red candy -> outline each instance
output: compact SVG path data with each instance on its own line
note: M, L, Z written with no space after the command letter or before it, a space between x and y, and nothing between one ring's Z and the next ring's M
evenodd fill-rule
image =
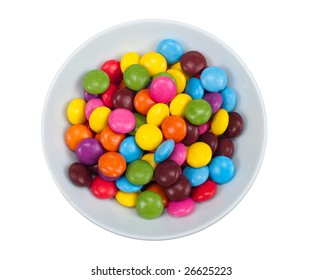
M103 179L99 176L96 176L93 180L90 187L91 191L94 195L96 197L102 199L108 199L114 197L118 191L118 189L115 182L113 181L107 181Z
M208 180L199 186L192 188L191 193L191 198L196 202L202 202L208 200L214 196L216 192L217 188L217 184L213 181L212 180Z
M101 70L102 70L107 73L110 79L110 82L115 84L119 84L123 78L123 74L120 67L120 62L116 60L108 60L101 66Z

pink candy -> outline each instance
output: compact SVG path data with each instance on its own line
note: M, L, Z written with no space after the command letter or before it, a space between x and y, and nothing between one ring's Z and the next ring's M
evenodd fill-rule
M186 216L193 212L194 208L195 208L195 204L192 198L189 197L181 201L169 201L167 209L168 213L172 216L177 217L181 217Z
M186 146L182 143L176 143L174 149L169 158L170 159L174 161L180 166L186 161L187 154L187 150Z
M121 108L117 108L111 112L108 119L108 123L110 127L114 132L119 133L128 133L134 129L135 127L136 122L134 114L129 110L127 109Z
M87 120L89 120L89 118L93 110L98 107L103 106L104 106L104 104L102 100L98 98L94 98L90 99L86 104L85 109L85 115Z
M150 93L151 97L155 102L160 103L167 103L171 101L176 95L177 91L176 85L174 82L171 78L164 76L154 78L150 86Z

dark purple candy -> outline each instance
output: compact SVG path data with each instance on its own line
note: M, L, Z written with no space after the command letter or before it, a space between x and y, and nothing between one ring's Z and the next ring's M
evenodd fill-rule
M203 98L205 100L211 105L212 110L212 114L214 114L221 108L222 104L223 101L222 96L219 92L208 92L210 93L206 93Z
M196 51L190 51L185 53L184 53L180 60L180 64L182 69L187 73L192 76L194 76L200 73L207 65L205 57L200 52Z
M87 165L77 162L73 162L75 163L72 163L68 170L68 174L72 182L77 186L85 187L89 187L91 185L92 181L92 173L90 169Z
M112 105L114 109L119 108L124 108L129 110L133 112L134 110L134 106L133 102L135 94L134 91L133 91L126 87L118 89L113 95L112 100Z
M219 156L220 155L226 156L230 158L231 158L234 152L234 146L233 141L229 138L226 137L222 137L218 139L218 145L217 149L215 153L215 156Z
M231 138L238 136L241 132L243 127L243 120L240 114L236 112L230 112L229 115L229 123L227 128L224 134L225 134L226 137Z
M211 132L207 132L199 136L199 141L203 142L209 145L212 151L212 154L214 154L217 149L218 145L218 139L216 135Z
M174 161L169 159L167 159L156 166L154 173L154 178L155 180L159 185L167 187L173 184L178 180L180 175L181 175L181 169L179 165Z
M194 143L198 140L199 136L199 129L197 125L194 125L189 122L190 121L185 120L187 128L187 132L185 138L181 141L184 145L188 146Z
M93 138L86 138L81 141L78 145L76 149L76 155L79 161L84 164L89 165L93 165L97 164L99 158L104 152L104 150L101 144L97 139Z
M191 186L190 182L185 176L181 175L180 175L178 180L173 184L165 189L165 194L168 199L174 201L180 201L185 199L189 197L191 192Z

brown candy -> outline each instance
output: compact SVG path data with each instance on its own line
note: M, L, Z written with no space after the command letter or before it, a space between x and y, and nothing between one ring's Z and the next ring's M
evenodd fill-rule
M205 57L200 52L196 51L190 51L185 53L184 53L180 60L180 64L182 69L187 73L190 75L194 76L200 73L207 65Z
M172 185L173 184L178 180L181 173L181 169L179 165L174 161L169 159L167 159L156 166L154 173L154 178L155 180L159 185L167 187Z
M134 106L133 102L135 94L133 93L135 92L125 87L117 90L113 95L112 100L112 104L114 109L119 108L123 108L127 109L131 111L134 111Z
M88 187L91 185L92 181L92 173L90 169L87 165L77 162L73 162L75 163L72 163L68 170L68 174L71 180L75 185L83 187Z
M165 189L165 194L168 199L174 201L180 201L185 199L190 196L191 190L191 186L190 182L185 176L181 175L180 175L179 179L172 185L166 188Z
M226 137L230 138L237 137L241 133L243 126L243 120L240 114L236 112L230 112L229 115L229 123L227 128L224 134L225 134Z
M231 139L230 138L222 137L218 139L218 146L216 151L215 154L217 156L221 155L226 156L230 158L232 157L234 150L234 145Z

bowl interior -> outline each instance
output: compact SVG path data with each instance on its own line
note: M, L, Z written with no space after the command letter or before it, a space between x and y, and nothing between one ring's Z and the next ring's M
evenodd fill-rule
M51 174L61 192L72 205L82 214L92 222L114 233L133 238L151 240L160 240L181 237L196 232L209 226L219 220L235 207L248 191L256 177L263 159L266 141L266 126L265 111L260 92L250 72L238 56L227 46L212 35L190 25L171 21L159 20L143 20L123 24L109 29L91 38L76 50L67 60L57 74L49 90L44 106L42 120L42 139L44 154ZM197 50L204 54L209 65L215 65L225 69L228 75L228 86L234 89L237 94L237 104L235 110L244 117L244 129L242 134L234 140L235 146L234 160L237 172L233 180L225 185L219 185L217 195L209 201L196 205L196 209L191 215L180 218L173 218L166 213L157 219L151 220L146 220L139 217L134 209L125 208L117 203L114 199L108 200L100 200L95 198L87 188L78 188L71 183L67 173L68 166L77 159L75 154L68 149L64 142L65 131L69 126L66 116L66 108L70 100L77 97L83 97L82 77L90 70L100 67L103 62L109 59L120 59L125 52L134 51L142 54L146 52L155 50L158 42L166 38L172 38L178 40L182 45L185 51L192 50Z

